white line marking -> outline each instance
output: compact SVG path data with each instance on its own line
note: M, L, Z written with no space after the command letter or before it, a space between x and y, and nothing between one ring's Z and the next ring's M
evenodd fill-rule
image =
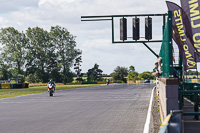
M155 87L152 89L152 91L150 101L150 102L149 106L146 120L144 128L143 133L148 133L149 132L149 128L151 115L151 111L153 98L153 95Z

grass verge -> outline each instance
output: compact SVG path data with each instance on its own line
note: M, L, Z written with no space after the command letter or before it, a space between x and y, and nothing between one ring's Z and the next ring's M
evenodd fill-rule
M0 99L4 98L13 97L25 95L32 94L47 92L47 90L46 86L35 86L37 87L32 87L24 89L0 89ZM63 90L68 89L83 88L88 87L99 86L99 84L88 84L84 85L58 85L56 86L56 90Z

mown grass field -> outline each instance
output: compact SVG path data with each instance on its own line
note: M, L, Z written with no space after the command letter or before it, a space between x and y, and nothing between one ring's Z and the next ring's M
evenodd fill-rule
M13 97L25 95L32 94L47 92L47 90L46 86L35 86L37 87L32 87L24 89L0 89L0 99L4 98ZM95 86L99 86L101 84L88 84L84 85L58 85L56 86L56 90L62 90L69 89L82 88Z

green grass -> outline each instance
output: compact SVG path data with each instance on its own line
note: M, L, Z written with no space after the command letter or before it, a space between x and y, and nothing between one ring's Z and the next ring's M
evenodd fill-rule
M47 90L46 86L35 86L37 87L32 87L24 89L0 89L0 99L4 98L13 97L25 95L32 94L47 92ZM56 90L62 90L69 89L82 88L95 86L99 86L99 84L88 84L84 85L60 85L56 86Z

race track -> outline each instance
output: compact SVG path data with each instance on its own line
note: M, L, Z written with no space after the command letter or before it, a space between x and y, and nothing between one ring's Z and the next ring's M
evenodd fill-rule
M153 85L146 84L146 85L117 84L107 86L105 85L94 87L75 89L65 90L56 92L54 97L49 97L47 93L43 93L12 98L0 99L0 133L142 133L146 119L149 102Z

